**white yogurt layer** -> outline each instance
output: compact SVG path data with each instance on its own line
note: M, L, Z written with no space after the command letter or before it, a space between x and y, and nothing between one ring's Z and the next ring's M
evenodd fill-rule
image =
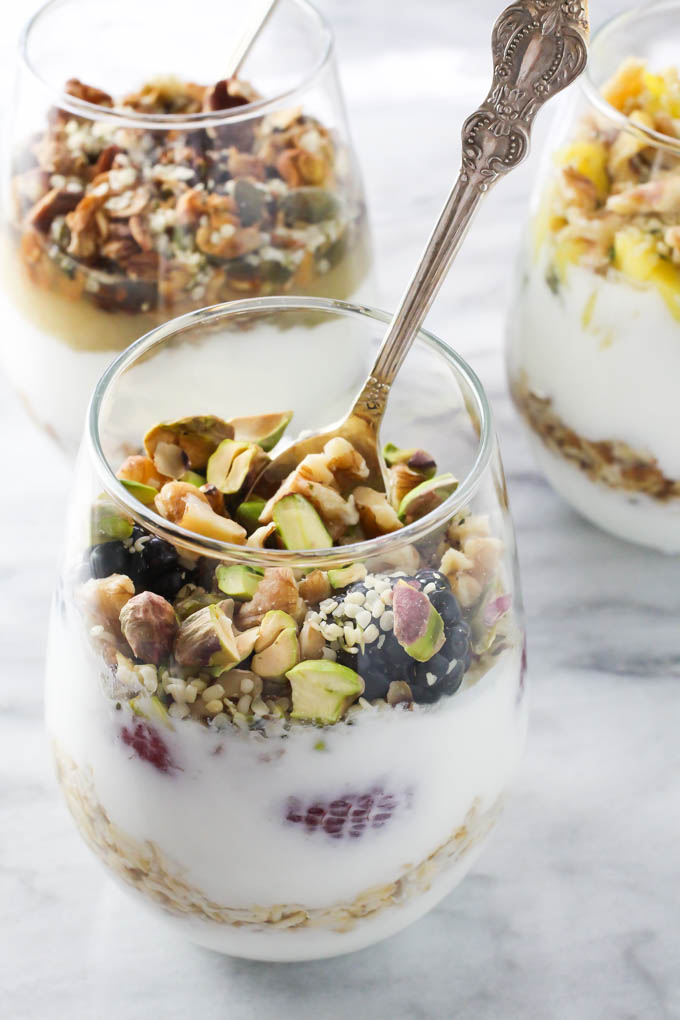
M539 467L555 490L575 509L593 523L620 538L668 553L680 553L680 501L662 502L651 498L643 493L634 493L611 488L599 482L594 482L576 465L549 449L537 435L530 431L530 441Z
M680 323L675 320L657 290L630 282L613 274L604 278L579 265L569 265L555 295L545 281L549 260L545 245L540 259L528 267L526 285L521 290L512 316L509 358L511 378L526 378L529 388L541 396L551 397L553 410L570 428L588 440L621 440L638 451L652 453L666 477L680 479L680 401L677 394L680 381Z
M48 656L48 728L58 747L83 770L90 770L97 798L113 823L136 841L152 841L183 879L219 905L247 908L295 903L311 910L349 902L372 887L392 882L440 848L465 821L473 805L480 815L496 806L515 773L525 739L525 708L519 697L521 649L507 649L478 683L430 707L418 706L414 711L366 709L354 722L324 729L302 725L292 727L286 738L261 738L231 731L216 733L192 721L175 721L172 732L159 727L176 768L166 774L136 756L120 739L121 727L132 722L128 708L117 712L100 691L95 660L77 636L82 623L55 613ZM342 936L319 928L291 945L292 931L272 957L271 932L248 933L228 927L187 921L187 935L232 953L278 959L328 955L357 948L399 929L434 903L429 894L422 908L388 908L370 921L367 937L361 934L363 922ZM394 814L379 828L367 828L360 836L337 839L286 819L291 797L304 806L374 791L377 787L394 796ZM441 878L437 899L454 884Z

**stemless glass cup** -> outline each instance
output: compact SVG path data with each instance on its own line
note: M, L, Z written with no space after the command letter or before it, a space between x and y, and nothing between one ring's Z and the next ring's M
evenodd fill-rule
M351 951L390 935L425 913L462 879L495 822L518 764L525 738L524 637L512 524L489 408L480 383L460 357L439 339L422 330L392 394L383 435L403 447L422 447L462 480L453 494L426 516L390 534L349 545L303 552L228 544L184 530L136 500L115 478L120 461L140 449L140 437L155 423L195 413L237 416L292 408L291 434L322 424L349 407L389 319L383 312L321 299L269 298L231 303L186 315L154 330L122 354L105 373L94 395L76 472L64 564L53 614L47 673L47 720L62 791L82 835L107 866L141 901L157 908L190 939L232 955L273 960L324 957ZM178 645L153 662L134 658L121 634L119 612L134 590L162 591L183 623L222 599L216 567L248 567L283 586L300 635L293 659L353 663L366 686L334 723L316 724L300 709L286 676L271 679L251 656L221 675L177 664ZM417 663L395 640L393 590L400 577L408 577L441 611L446 641L437 654ZM243 592L227 608L238 630L252 626L250 594ZM338 606L364 635L330 640ZM310 651L308 630L316 627L326 642Z
M8 124L3 175L3 352L8 375L35 419L73 453L77 447L83 414L95 383L114 355L148 330L178 314L225 300L283 293L341 298L356 296L371 263L363 188L349 137L329 26L306 0L280 0L236 80L222 80L247 10L239 0L199 0L189 8L175 0L160 6L123 0L113 8L86 0L51 0L29 23L22 38L15 99Z
M572 102L571 112L556 121L535 192L508 333L508 371L514 401L527 424L538 463L555 489L584 516L619 537L671 552L680 552L680 404L676 394L680 369L680 199L680 86L665 71L678 65L672 42L680 31L680 4L674 1L627 12L609 22L593 39L588 68Z

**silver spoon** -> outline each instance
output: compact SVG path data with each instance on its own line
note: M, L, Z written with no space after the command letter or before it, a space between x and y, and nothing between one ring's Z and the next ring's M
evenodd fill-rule
M249 0L247 17L240 35L237 40L226 66L224 77L228 79L236 77L247 57L253 45L272 14L278 0Z
M307 454L319 452L330 438L340 436L348 440L364 457L370 472L364 484L387 491L384 464L377 437L392 384L462 242L479 203L499 177L516 167L528 153L531 126L537 112L547 100L574 81L586 66L588 33L587 0L518 0L503 12L493 28L492 48L494 66L492 87L482 105L465 121L462 131L462 168L400 304L391 321L369 377L344 421L290 445L263 470L252 489L270 494Z

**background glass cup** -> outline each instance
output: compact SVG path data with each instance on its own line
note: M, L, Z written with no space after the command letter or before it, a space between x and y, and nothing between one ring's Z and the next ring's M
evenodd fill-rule
M66 448L75 451L91 389L114 354L156 325L179 313L231 299L287 292L345 298L356 294L370 267L370 248L363 190L348 131L329 26L305 0L281 0L246 61L242 87L220 83L246 9L236 0L198 0L190 9L174 0L160 7L123 0L112 9L83 0L52 0L29 22L22 39L16 91L4 149L2 254L3 355L8 375L34 417ZM111 97L128 104L111 108Z
M566 113L555 121L535 190L508 331L508 371L513 398L527 425L538 464L556 490L580 513L615 535L670 552L680 552L680 403L677 398L677 381L680 376L680 199L680 147L677 126L680 113L680 86L667 91L658 73L678 64L674 43L680 29L680 5L674 1L627 12L610 21L593 39L588 67ZM630 64L614 86L606 85L629 57L647 65Z
M303 552L229 545L185 531L135 500L114 476L121 459L140 446L140 436L159 420L203 411L228 416L292 408L292 434L340 417L363 379L389 318L382 312L319 299L271 298L237 302L190 314L158 328L121 355L105 373L94 395L74 482L63 568L54 607L47 661L47 723L62 791L82 835L107 866L141 901L154 906L189 939L238 956L275 960L323 957L351 951L390 935L425 913L456 885L475 859L507 796L525 741L526 713L523 621L511 517L490 411L480 383L463 360L441 341L422 330L394 387L383 431L385 440L426 449L436 457L439 471L454 470L462 481L452 496L425 517L391 534L353 545ZM160 583L135 566L150 534L166 540L167 569L184 571L174 584L198 583L205 599L216 564L292 568L299 582L308 572L358 564L392 579L430 567L446 569L462 617L444 610L447 640L470 629L471 646L454 665L463 681L455 692L394 707L383 698L357 703L340 722L323 727L288 719L288 681L278 702L264 686L265 714L252 698L226 692L220 713L209 715L201 693L183 707L174 703L173 660L158 668L121 654L116 600L101 564L114 554L117 572L135 576L136 591ZM384 684L412 663L384 627L386 639L370 660L356 660L366 682ZM185 591L174 606L183 615Z

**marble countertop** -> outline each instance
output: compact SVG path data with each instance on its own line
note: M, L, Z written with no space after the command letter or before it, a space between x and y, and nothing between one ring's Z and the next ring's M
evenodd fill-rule
M502 366L503 323L513 260L532 175L531 166L518 170L489 197L430 316L428 325L467 356L487 387L495 411L517 528L529 628L533 718L528 749L513 800L487 850L463 885L423 920L391 940L352 956L309 964L267 965L229 959L183 943L114 888L75 833L52 776L42 724L42 681L46 617L59 551L70 472L53 447L29 425L7 384L0 380L0 428L9 454L0 506L0 636L4 674L0 695L0 1014L8 1020L225 1018L240 1020L265 1016L303 1020L352 1016L404 1020L453 1017L480 1020L659 1020L680 1017L678 840L680 836L680 682L678 561L625 545L595 530L566 508L538 475L507 395ZM383 305L395 303L458 166L460 122L486 91L489 71L488 35L499 5L491 0L425 0L407 5L384 0L321 3L337 29L343 82L371 205ZM598 22L615 10L612 0L602 0L593 12Z

